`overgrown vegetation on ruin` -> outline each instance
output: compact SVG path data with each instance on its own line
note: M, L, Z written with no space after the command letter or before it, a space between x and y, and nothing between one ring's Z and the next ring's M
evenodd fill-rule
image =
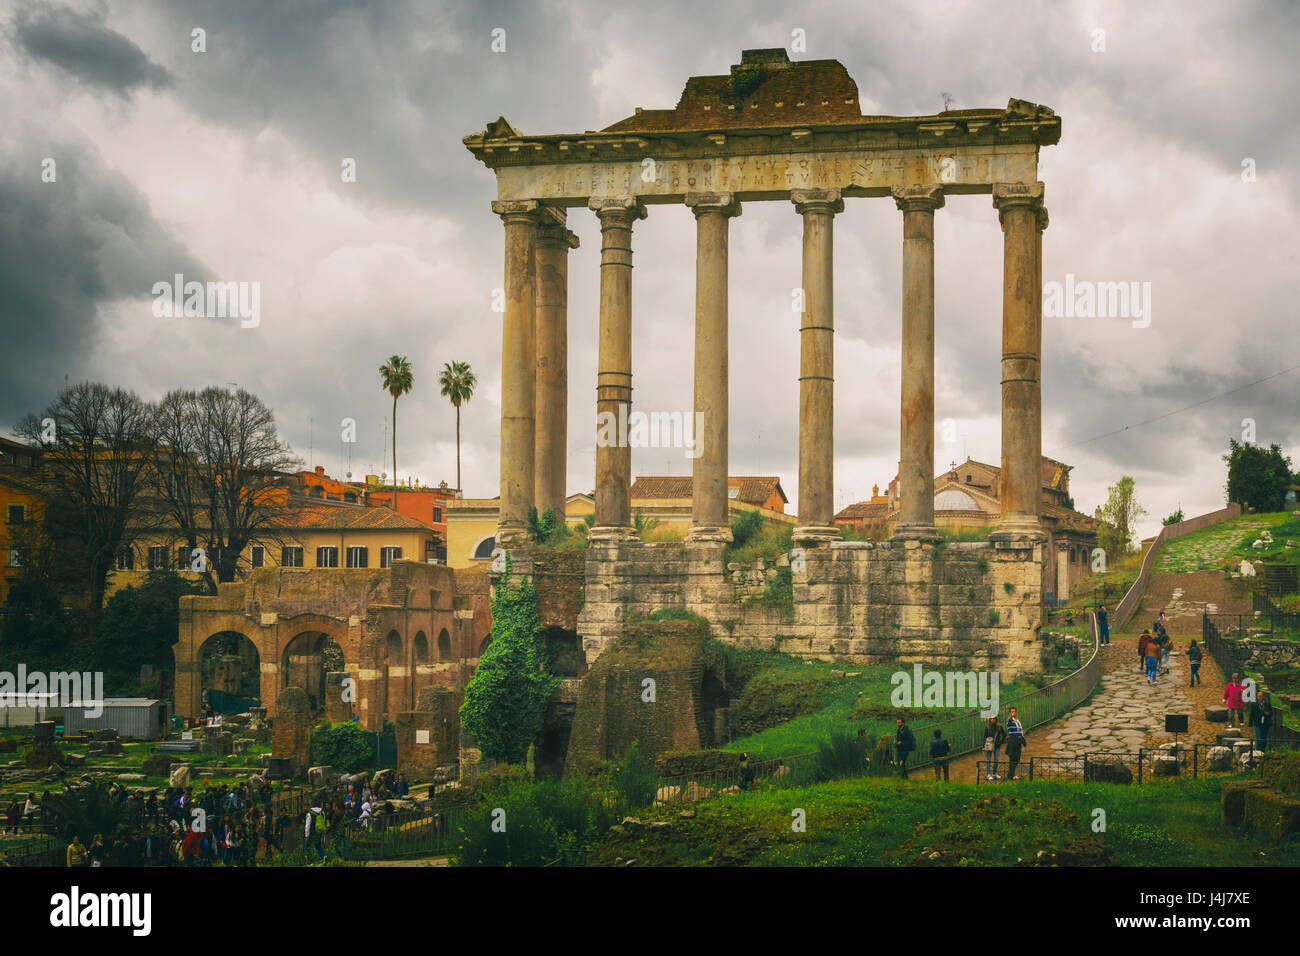
M512 563L507 553L504 573L491 600L492 638L465 690L465 700L460 709L461 725L475 737L484 757L514 764L523 762L529 746L542 728L547 700L560 679L546 671L546 650L541 633L536 591L531 581L521 578L517 584L511 584Z

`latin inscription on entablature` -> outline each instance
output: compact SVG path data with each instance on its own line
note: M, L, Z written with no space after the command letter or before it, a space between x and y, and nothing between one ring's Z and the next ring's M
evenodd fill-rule
M652 156L624 161L498 167L499 200L537 199L563 206L585 205L588 199L635 195L648 202L681 202L688 192L729 192L744 200L775 198L793 189L837 188L849 194L885 194L894 186L937 183L954 192L988 192L994 183L1033 182L1037 180L1037 149L1031 145L795 153L657 160Z

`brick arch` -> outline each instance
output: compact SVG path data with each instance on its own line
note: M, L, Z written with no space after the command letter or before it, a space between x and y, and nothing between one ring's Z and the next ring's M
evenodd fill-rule
M228 629L212 633L201 641L194 656L201 700L204 691L215 688L239 696L261 697L261 685L260 681L262 654L255 640L243 631ZM239 674L238 686L232 686L216 672L225 668L213 667L212 657L218 651L217 642L230 637L235 638L252 651L251 669ZM227 677L232 679L237 675L228 673Z

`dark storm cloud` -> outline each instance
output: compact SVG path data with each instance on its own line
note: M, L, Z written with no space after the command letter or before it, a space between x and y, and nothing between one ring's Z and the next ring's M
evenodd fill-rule
M161 88L169 83L167 72L151 60L138 45L105 25L103 17L62 7L29 7L19 11L14 20L13 31L18 46L32 57L50 63L87 84L124 96L137 87Z
M149 299L152 283L179 271L200 280L206 271L152 217L146 199L121 175L105 168L92 150L78 144L44 142L40 130L28 129L19 138L21 148L0 158L0 278L0 326L4 327L7 355L5 387L0 392L0 428L9 429L23 414L43 408L68 376L73 380L88 376L131 387L94 364L94 353L105 331L103 307L120 299ZM56 181L42 182L42 161L47 158L55 160Z

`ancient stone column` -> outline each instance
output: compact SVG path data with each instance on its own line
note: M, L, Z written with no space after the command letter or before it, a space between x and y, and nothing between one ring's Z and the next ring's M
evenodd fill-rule
M626 441L632 393L631 334L632 225L635 220L645 218L645 209L635 197L628 196L611 199L591 199L589 205L600 219L602 235L598 361L595 515L590 538L619 540L634 537L630 510L631 450Z
M567 263L569 249L578 247L578 237L561 225L551 223L540 228L535 241L536 278L536 380L535 403L536 409L534 502L539 514L552 509L561 523L565 516L567 448Z
M728 515L728 423L729 419L728 368L728 272L729 218L740 215L741 206L731 193L709 194L696 193L685 196L686 205L693 210L697 223L697 235L694 400L695 418L691 433L695 443L693 466L693 524L687 540L731 542Z
M994 184L993 202L998 211L1004 237L1001 478L1000 483L1001 516L993 535L994 540L1043 539L1038 511L1041 480L1041 400L1040 359L1041 327L1040 214L1044 192L1042 183Z
M904 217L902 304L902 371L900 439L900 517L893 538L939 541L934 513L934 211L945 203L942 187L932 185L893 187L893 196Z
M793 190L790 196L803 220L802 273L803 310L800 333L799 503L794 540L809 547L841 537L834 523L833 466L833 216L844 209L839 189L816 190Z
M505 228L505 312L502 339L502 413L500 435L500 500L496 546L509 547L524 539L528 512L534 501L535 362L534 326L535 274L534 242L539 222L539 203L534 200L493 203L493 211L502 217Z

